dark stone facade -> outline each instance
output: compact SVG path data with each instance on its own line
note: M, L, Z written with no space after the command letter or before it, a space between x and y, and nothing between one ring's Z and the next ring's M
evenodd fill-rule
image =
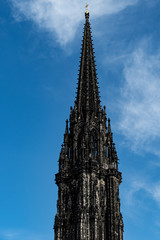
M54 227L55 235L55 240L123 240L123 222L120 210L119 187L122 178L121 174L118 170L118 159L111 130L110 119L107 119L105 108L101 109L97 78L93 48L89 19L89 13L85 14L86 20L82 48L77 94L75 104L73 109L71 108L69 124L66 120L66 128L64 136L64 143L61 150L59 161L59 171L56 175L56 183L58 187L57 216L56 214Z

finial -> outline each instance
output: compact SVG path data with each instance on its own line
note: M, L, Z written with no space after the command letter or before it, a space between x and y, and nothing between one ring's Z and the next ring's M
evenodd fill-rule
M89 13L88 10L88 4L86 4L86 13L88 14Z
M68 134L68 118L66 121L66 125L65 134Z
M111 133L111 129L110 118L108 118L108 133Z

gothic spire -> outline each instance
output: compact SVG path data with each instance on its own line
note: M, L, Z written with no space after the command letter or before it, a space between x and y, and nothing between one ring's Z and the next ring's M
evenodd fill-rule
M56 183L58 186L58 190L57 213L55 219L55 240L105 240L123 240L123 220L120 210L119 187L122 178L121 174L118 170L118 160L109 118L107 123L106 108L102 109L100 103L100 98L99 94L94 56L89 19L88 6L86 4L85 23L81 57L78 84L77 96L74 108L70 108L70 118L66 122L66 127L64 137L64 145L62 145L59 161L59 171L56 175Z
M101 107L100 104L100 98L98 88L96 69L95 61L94 56L91 32L90 24L89 19L89 12L87 11L86 10L85 17L84 36L83 36L81 57L78 82L78 87L77 96L75 104L77 109L78 116L83 118L84 120L88 116L97 115Z

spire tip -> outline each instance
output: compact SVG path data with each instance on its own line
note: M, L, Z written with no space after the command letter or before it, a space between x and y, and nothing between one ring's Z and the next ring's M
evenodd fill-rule
M88 6L90 5L86 4L86 14L90 13L88 11Z

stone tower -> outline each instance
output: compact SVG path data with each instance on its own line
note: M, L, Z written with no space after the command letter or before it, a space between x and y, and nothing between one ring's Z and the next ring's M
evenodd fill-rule
M96 68L91 33L89 18L89 13L85 12L85 21L83 41L82 47L77 94L74 108L71 107L70 115L70 119L66 121L66 128L64 136L64 143L61 150L59 160L59 171L56 175L56 183L58 186L58 190L57 213L55 219L54 232L55 240L123 240L123 222L120 210L119 187L122 178L121 174L118 170L118 159L110 125L110 119L107 119L105 108L101 108L97 79Z

